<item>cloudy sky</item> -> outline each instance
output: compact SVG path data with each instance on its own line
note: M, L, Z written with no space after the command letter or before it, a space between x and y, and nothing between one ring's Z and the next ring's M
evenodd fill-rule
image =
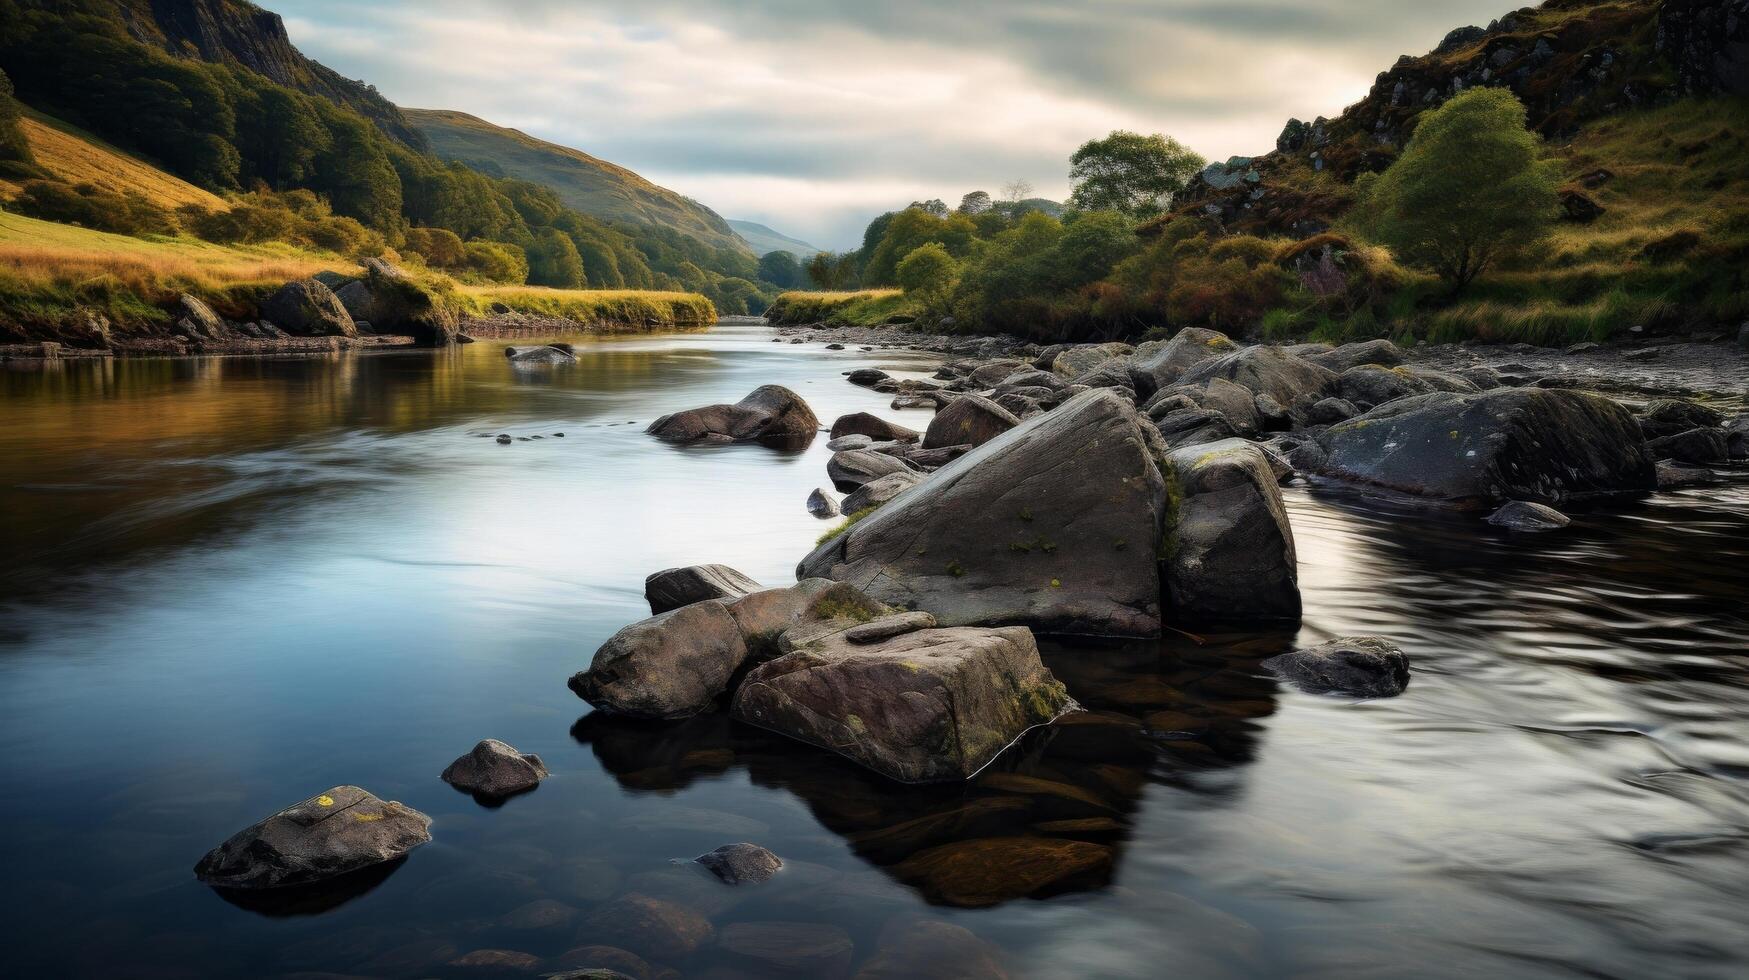
M1398 54L1426 52L1452 27L1489 20L1519 5L1505 0L1445 0L1437 5L1386 0L1012 0L1003 3L936 0L264 0L282 15L301 50L350 77L364 78L400 105L463 110L627 166L730 217L757 220L824 247L853 246L870 216L924 197L954 201L965 192L1022 178L1053 199L1067 195L1067 158L1079 143L1117 128L1168 133L1210 158L1267 151L1286 118L1334 114L1359 97Z

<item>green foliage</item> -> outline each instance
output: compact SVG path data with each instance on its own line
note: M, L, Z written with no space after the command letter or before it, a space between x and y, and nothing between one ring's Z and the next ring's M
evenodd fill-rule
M125 235L169 234L176 230L170 215L137 193L115 194L89 184L71 185L59 181L38 179L26 182L19 195L8 204L8 209L26 216Z
M811 257L805 267L808 278L819 290L840 291L854 288L859 283L858 264L859 252L846 253L820 252ZM877 217L877 224L883 220Z
M871 326L892 322L908 322L915 317L915 305L898 289L879 289L875 290L825 292L786 292L778 295L764 314L774 324L798 324L823 323L834 326Z
M546 228L538 234L527 251L529 269L527 280L529 284L565 289L581 288L585 281L583 262L573 240L556 228Z
M1382 174L1356 183L1360 201L1353 218L1355 226L1393 249L1404 261L1433 270L1460 291L1501 259L1545 237L1555 219L1557 177L1553 167L1539 158L1539 139L1526 128L1525 108L1509 90L1481 87L1464 93L1422 117L1402 155Z
M30 164L34 160L27 140L20 124L21 113L19 104L13 96L13 85L4 71L0 71L0 161Z
M942 244L932 242L913 249L899 264L896 271L898 283L906 295L919 301L923 308L934 311L941 308L957 277L959 265Z
M761 257L758 267L758 279L784 289L793 289L803 285L806 277L802 267L794 254L786 251L772 251Z
M454 232L441 228L410 227L406 230L404 253L410 251L418 254L430 267L448 270L461 270L467 266L467 253L464 243Z
M1070 199L1071 206L1082 211L1114 210L1139 219L1157 215L1203 166L1205 160L1166 135L1146 135L1120 130L1082 145L1071 157L1071 177L1076 183Z
M958 258L967 255L976 236L977 226L968 215L955 213L936 214L918 205L898 213L885 223L884 229L861 271L860 282L867 286L888 286L897 284L897 268L899 261L916 249L932 242L942 245L949 255Z
M529 261L523 249L512 243L476 240L465 243L465 268L477 277L488 281L510 284L521 284L526 282L530 273Z
M381 255L386 246L382 235L353 218L334 214L326 200L307 190L294 190L282 193L258 192L236 197L228 209L210 211L194 206L184 207L179 213L183 226L202 239L222 244L253 244L283 242L352 257Z

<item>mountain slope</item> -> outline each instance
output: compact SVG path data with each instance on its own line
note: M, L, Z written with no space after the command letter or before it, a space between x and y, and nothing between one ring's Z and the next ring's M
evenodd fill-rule
M89 184L115 194L138 193L160 208L172 210L187 204L195 204L209 210L224 210L227 206L224 200L211 193L107 144L76 128L47 116L29 112L20 122L37 165L52 176L69 184ZM0 180L0 196L10 196L22 182Z
M759 223L736 219L728 219L727 224L750 245L755 253L762 256L773 251L788 251L799 260L805 260L823 250L804 241L790 237Z
M668 227L717 247L749 252L750 248L718 214L701 204L651 182L632 171L571 148L543 141L514 129L505 128L459 111L402 109L409 120L423 134L439 157L456 160L485 173L525 180L551 188L569 207L605 220Z

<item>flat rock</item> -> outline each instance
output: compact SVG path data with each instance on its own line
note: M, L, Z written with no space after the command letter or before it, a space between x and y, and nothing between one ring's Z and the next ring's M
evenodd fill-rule
M851 450L866 449L875 444L875 440L869 436L860 434L852 434L831 438L827 444L827 449L834 452Z
M707 564L666 569L647 576L645 582L645 596L650 605L652 614L661 614L693 603L711 599L734 599L765 587L729 566L718 564Z
M569 682L570 690L596 707L633 717L652 719L680 719L711 710L727 690L731 678L746 660L749 652L738 622L723 602L715 599L691 604L624 627L598 649L589 668L574 675Z
M804 400L794 392L778 385L766 385L757 389L737 403L714 405L661 416L646 431L664 441L679 443L752 442L781 445L796 445L808 442L818 433L819 421Z
M902 459L868 449L837 452L828 460L827 473L836 489L844 493L850 493L875 480L894 473L912 471Z
M865 645L879 642L919 630L936 628L938 624L934 616L925 612L907 612L884 617L852 627L845 632L845 639L852 644Z
M925 475L907 469L888 474L865 484L845 497L843 503L843 511L848 514L856 514L867 508L882 506L926 480Z
M782 861L768 849L754 844L744 842L722 846L695 858L695 862L703 866L719 879L730 885L758 883L768 880L782 868Z
M1174 449L1167 457L1168 491L1172 504L1165 535L1165 586L1172 617L1179 621L1296 620L1301 610L1295 543L1272 462L1261 447L1240 439Z
M1506 503L1487 518L1488 524L1523 531L1540 531L1557 529L1568 526L1571 522L1565 514L1544 505L1531 502L1514 500Z
M1405 689L1409 680L1409 662L1405 653L1392 641L1378 636L1351 636L1337 638L1322 644L1266 659L1262 663L1263 667L1292 682L1304 692L1318 694L1328 693L1370 698L1395 696Z
M198 879L212 886L236 889L264 889L309 884L398 859L429 840L430 817L394 801L386 802L356 786L342 784L285 809L241 831L204 856L194 869Z
M441 778L458 789L489 797L504 797L531 790L550 774L538 755L521 753L502 741L487 739L480 742L468 753L455 760L443 772Z

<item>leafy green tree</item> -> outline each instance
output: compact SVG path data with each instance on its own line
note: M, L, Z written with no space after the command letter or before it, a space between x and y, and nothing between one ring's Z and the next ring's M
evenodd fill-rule
M989 192L978 190L964 195L957 209L960 213L975 217L990 211L993 206L993 201Z
M941 243L951 255L958 257L967 255L976 236L977 224L965 214L945 213L938 215L919 207L912 207L894 216L887 224L884 232L862 269L861 280L865 286L894 285L897 263L915 249L931 242Z
M1557 215L1557 173L1551 164L1539 158L1539 138L1526 128L1526 109L1509 90L1481 87L1461 94L1422 117L1402 154L1383 174L1356 183L1360 201L1354 221L1364 232L1389 247L1406 262L1433 270L1459 292L1501 258L1544 237Z
M942 244L932 242L921 246L908 253L897 265L897 281L907 295L920 299L926 309L935 310L945 307L945 300L953 287L960 265Z
M581 288L585 282L584 264L575 243L564 233L554 228L546 228L537 235L527 254L529 267L528 280L530 284L569 289Z
M498 283L519 284L526 282L529 274L529 264L523 249L511 243L477 240L466 243L465 247L468 269L482 278Z
M786 251L773 251L762 256L758 264L757 278L761 281L768 282L785 289L792 289L802 284L804 276L802 269L794 254Z
M1140 219L1159 214L1204 164L1203 158L1171 138L1160 134L1146 135L1119 130L1105 138L1085 142L1071 157L1071 178L1076 182L1069 203L1076 209L1085 211L1112 210Z
M13 97L13 85L4 72L0 70L0 161L13 161L24 164L32 163L34 159L20 122L21 113L19 104Z

